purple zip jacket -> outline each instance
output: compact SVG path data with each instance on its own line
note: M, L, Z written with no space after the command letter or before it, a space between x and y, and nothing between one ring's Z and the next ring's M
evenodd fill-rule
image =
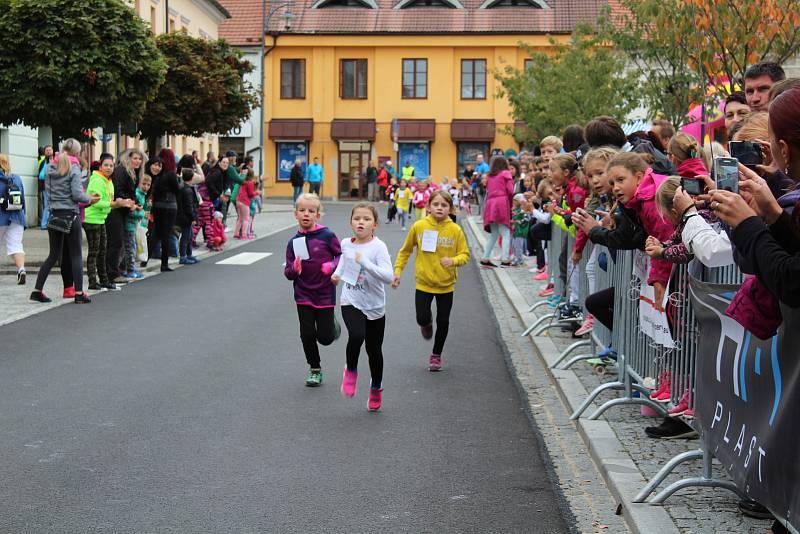
M307 232L300 230L289 240L286 251L286 262L284 273L286 278L293 281L294 291L294 297L297 304L311 306L317 308L336 307L336 286L331 282L330 278L338 263L341 252L340 242L334 233L326 227L318 225L313 229ZM309 256L309 260L303 260L301 273L297 273L294 268L295 257L292 242L294 238L305 237Z

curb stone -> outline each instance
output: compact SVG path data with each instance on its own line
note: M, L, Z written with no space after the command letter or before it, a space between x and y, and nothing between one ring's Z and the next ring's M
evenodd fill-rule
M621 504L623 514L632 531L638 534L650 534L656 527L660 534L676 534L680 532L672 517L661 507L643 503L632 503L633 498L647 482L633 460L624 450L619 440L609 424L603 418L595 421L582 418L574 422L577 429L613 495ZM536 348L536 357L529 355L532 365L545 371L555 386L562 403L572 413L589 394L575 373L570 370L551 369L551 365L559 357L559 352L551 338L544 336L529 336ZM538 317L528 311L528 304L506 272L499 268L492 270L523 325L529 325ZM482 248L486 241L486 237L473 218L466 218L464 226L469 227L471 236Z

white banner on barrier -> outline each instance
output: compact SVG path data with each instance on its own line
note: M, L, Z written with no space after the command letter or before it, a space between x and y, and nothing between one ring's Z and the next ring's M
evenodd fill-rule
M642 280L639 299L639 321L642 332L657 343L667 348L674 348L674 342L671 335L667 319L666 313L657 309L655 305L655 292L654 287L647 284L651 266L649 257L640 251L636 251L634 255L634 274ZM669 297L669 288L666 288L661 307L665 310Z

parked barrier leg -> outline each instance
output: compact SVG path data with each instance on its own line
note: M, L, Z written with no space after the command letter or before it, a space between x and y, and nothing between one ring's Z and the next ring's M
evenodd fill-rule
M678 465L691 460L699 459L703 457L703 452L701 448L697 450L684 452L675 456L663 466L650 482L633 498L633 503L643 503Z
M534 330L547 321L557 318L558 311L541 317L532 325L525 330L521 335L521 337L526 337Z
M589 340L583 340L575 342L562 351L557 360L552 364L551 368L557 367L570 353L579 348L592 345L592 342Z
M580 406L570 417L571 420L577 420L582 414L602 392L611 389L624 389L624 384L618 380L613 382L608 382L599 386L594 390L589 395Z
M533 335L536 336L540 335L552 327L557 326L568 326L577 323L578 321L573 319L565 320L557 320L548 324L541 325L533 331Z
M716 487L729 490L736 494L740 498L745 498L744 494L733 482L715 479L712 475L712 456L709 450L704 446L702 450L703 468L702 476L683 479L675 482L671 484L660 493L654 497L650 504L662 504L672 495L678 491L690 487Z
M537 309L548 304L548 300L542 300L538 302L537 302L530 306L528 312L533 312Z
M667 416L667 410L661 405L649 399L645 399L640 397L622 397L610 400L599 407L594 413L589 416L589 420L597 420L605 411L614 406L630 404L635 405L646 405L657 411L662 416Z
M594 358L596 358L596 354L593 353L589 354L584 354L578 355L569 360L566 364L559 368L565 370L569 369L573 365L578 362L588 360Z

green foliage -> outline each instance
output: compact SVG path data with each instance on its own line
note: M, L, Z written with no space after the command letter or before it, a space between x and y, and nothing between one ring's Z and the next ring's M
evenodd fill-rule
M102 125L137 120L163 80L166 67L150 35L149 28L122 0L0 0L0 123L9 124L21 122L33 127L50 126L63 134L80 136L80 131Z
M524 72L509 66L502 72L495 72L495 78L500 82L499 97L508 97L515 119L524 121L527 125L525 129L514 134L518 141L525 143L536 143L546 135L559 135L563 128L574 123L584 124L597 115L609 115L623 122L628 113L635 109L639 100L636 75L625 72L625 65L620 55L610 48L603 46L589 34L587 28L581 27L574 33L571 45L556 44L552 39L553 53L540 52L525 44L519 43L533 61Z
M144 117L139 126L145 137L151 138L165 134L198 136L206 132L223 133L238 125L249 116L252 108L259 103L258 95L243 76L253 70L252 64L241 59L240 53L223 41L207 41L179 33L171 33L156 37L157 47L165 58L168 68L165 82L160 86L157 96L148 106Z
M688 121L687 112L691 104L701 102L705 95L706 84L703 75L690 67L691 57L687 49L675 44L687 30L670 19L670 7L676 0L621 0L621 5L633 15L619 16L613 20L608 10L598 21L596 31L599 36L613 45L615 49L623 53L635 68L640 80L640 91L643 105L647 108L650 119L665 118L678 128Z

